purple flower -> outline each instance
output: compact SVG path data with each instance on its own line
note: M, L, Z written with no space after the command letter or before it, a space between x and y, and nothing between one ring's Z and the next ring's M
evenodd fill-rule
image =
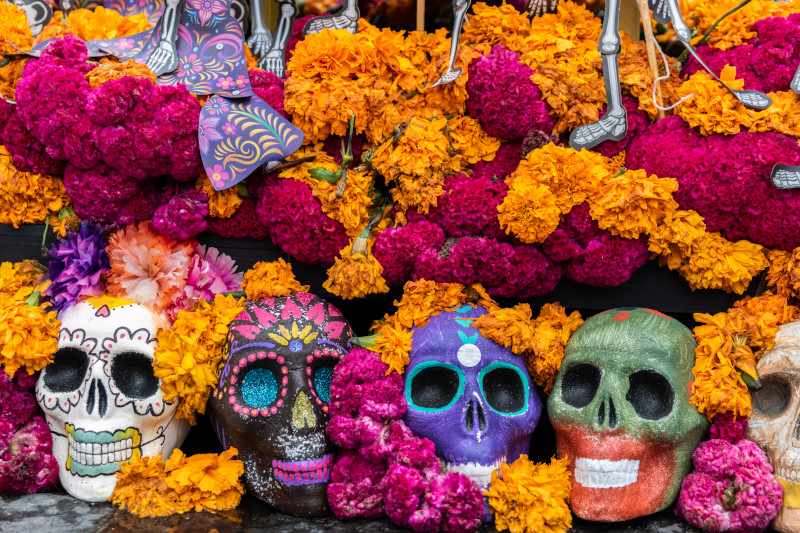
M556 123L549 113L549 106L544 102L540 89L529 79L535 72L520 62L517 54L497 45L489 55L479 57L470 64L466 89L468 93L467 108L469 115L478 120L486 132L493 136L508 140L523 139L530 129L537 129L547 132L551 131Z
M76 303L81 297L100 296L103 290L101 275L110 265L105 249L107 244L106 231L102 227L83 221L77 231L68 230L66 237L55 242L49 249L50 260L48 277L52 283L43 291L46 298L58 312Z
M204 154L208 153L211 141L220 141L224 139L216 128L220 120L220 117L202 117L198 126L198 138L200 149ZM221 167L219 164L215 167Z
M175 314L180 309L190 309L194 303L201 298L211 302L215 295L227 292L241 290L241 285L243 281L243 273L236 271L236 263L230 256L220 253L218 249L212 247L207 248L203 245L198 245L193 255L186 281L177 300L174 309Z

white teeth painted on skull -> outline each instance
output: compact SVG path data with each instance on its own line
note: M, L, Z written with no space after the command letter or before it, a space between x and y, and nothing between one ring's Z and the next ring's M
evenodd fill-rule
M615 461L600 459L577 458L575 464L575 481L588 488L618 488L636 483L638 478L639 460L623 460Z
M98 454L102 453L102 445L98 443L94 443L93 446L93 452L91 453Z
M101 445L101 453L103 454L107 454L108 450L109 444L105 443Z
M500 471L500 465L505 459L504 457L490 465L484 465L473 462L462 464L445 463L445 470L450 471L457 472L465 475L478 484L483 489L487 488L491 482L492 472Z

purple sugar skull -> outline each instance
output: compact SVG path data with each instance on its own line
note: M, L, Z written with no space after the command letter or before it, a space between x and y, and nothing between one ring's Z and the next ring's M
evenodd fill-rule
M531 434L538 423L543 404L534 388L522 357L482 336L477 328L471 327L471 320L486 313L485 308L466 305L456 310L433 317L428 325L414 329L410 360L405 372L405 392L408 408L404 421L413 432L434 442L437 454L444 462L447 470L460 472L468 476L485 490L489 485L492 472L499 469L500 462L510 463L528 452Z

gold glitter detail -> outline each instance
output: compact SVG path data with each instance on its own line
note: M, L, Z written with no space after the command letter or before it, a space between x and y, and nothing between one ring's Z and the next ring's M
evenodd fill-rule
M310 428L316 426L316 420L313 411L313 407L307 395L301 390L296 397L292 411L292 424L297 429L301 429L307 426Z

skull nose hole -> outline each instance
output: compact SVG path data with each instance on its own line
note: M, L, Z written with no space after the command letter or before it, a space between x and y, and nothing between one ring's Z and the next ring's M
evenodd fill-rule
M477 413L478 417L479 427L480 431L485 431L486 427L486 422L484 412L479 402L476 402Z
M470 400L466 413L465 420L465 425L468 432L472 431L474 424L474 419L473 402L474 401Z
M598 413L598 425L601 426L603 425L605 418L605 403L601 401L600 407Z
M312 405L307 395L301 390L296 397L292 411L292 426L297 429L302 429L305 427L312 428L316 426L316 420Z
M609 397L609 425L611 428L615 428L617 424L616 418L616 414L614 406L613 399Z
M100 417L102 417L106 414L107 410L107 394L104 385L95 379L96 383L96 387L98 394L98 408Z
M96 378L91 383L89 388L89 392L87 396L87 405L86 409L88 414L91 415L94 409L95 403L95 392Z

